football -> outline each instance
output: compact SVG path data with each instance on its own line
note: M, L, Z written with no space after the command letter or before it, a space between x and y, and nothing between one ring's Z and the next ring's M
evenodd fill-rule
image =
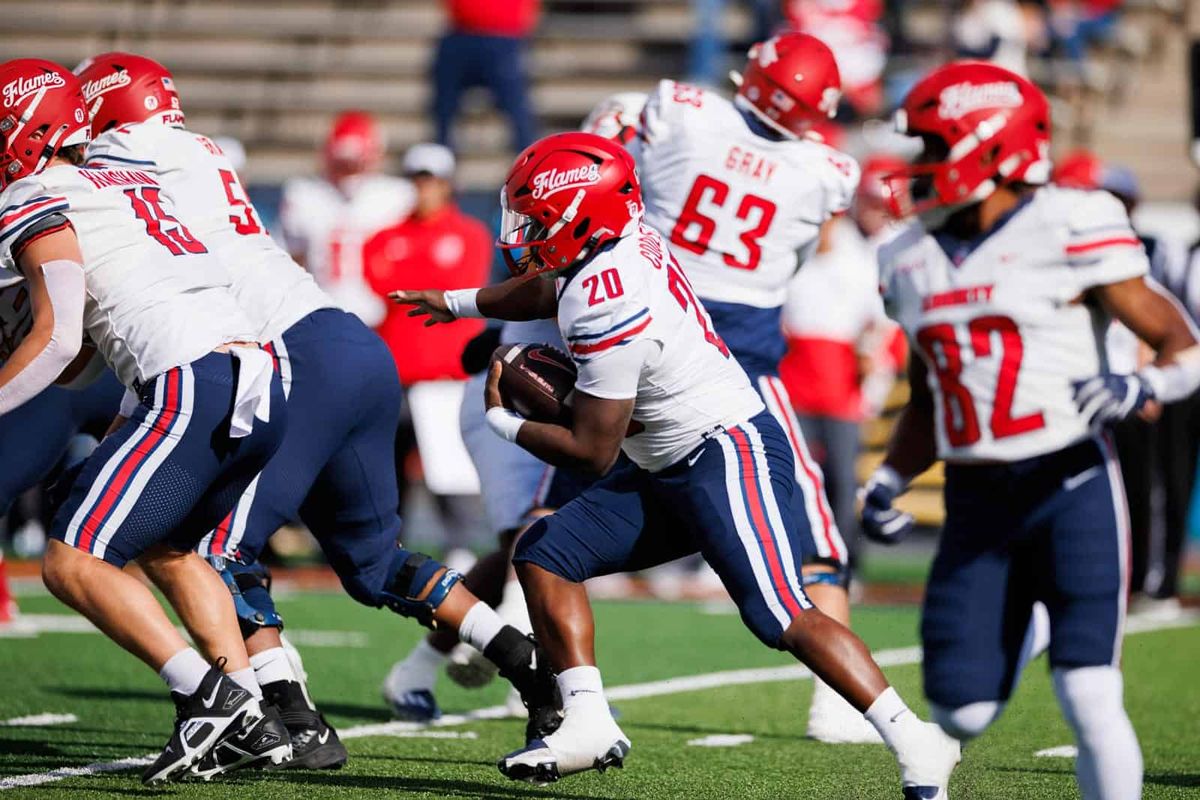
M577 376L576 367L569 356L556 348L540 344L505 344L495 350L492 358L502 365L499 387L504 406L530 420L568 425L571 418L571 401Z

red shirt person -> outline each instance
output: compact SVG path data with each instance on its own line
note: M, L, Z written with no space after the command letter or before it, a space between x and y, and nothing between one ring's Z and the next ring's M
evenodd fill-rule
M446 290L486 285L492 256L492 239L485 225L460 211L453 201L454 156L447 148L433 144L420 144L409 149L402 167L417 191L413 213L401 223L380 231L366 242L363 253L365 279L372 290L382 297L399 286L425 285ZM460 365L460 355L466 342L481 332L483 320L472 320L461 325L425 327L421 319L408 316L408 309L389 303L387 315L377 330L392 351L402 385L408 386L421 381L466 378Z

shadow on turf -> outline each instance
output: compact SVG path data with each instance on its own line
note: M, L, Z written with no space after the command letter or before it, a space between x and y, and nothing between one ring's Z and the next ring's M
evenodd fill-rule
M385 790L427 793L440 797L477 798L481 800L510 800L514 798L541 797L562 800L600 800L594 796L560 792L544 787L539 788L523 784L497 785L475 781L398 776L364 775L340 772L284 771L271 773L270 778L300 784L346 790ZM401 759L406 761L442 759L406 759Z
M160 704L168 697L160 690L138 689L119 689L92 687L66 686L46 686L43 691L52 692L66 696L84 699L119 700L153 701Z
M1149 772L1143 776L1143 784L1170 787L1200 787L1200 774ZM1036 768L997 767L993 768L997 771L1020 773L1037 773L1055 775L1073 775L1073 767L1066 766L1062 769L1055 769L1042 767Z

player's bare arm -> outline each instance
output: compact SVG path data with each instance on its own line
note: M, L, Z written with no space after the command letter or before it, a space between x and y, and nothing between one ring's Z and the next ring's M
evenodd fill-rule
M82 344L82 316L84 289L81 252L73 232L67 229L45 235L30 242L19 253L18 266L27 279L34 322L29 333L0 369L0 414L19 406L51 384L78 355Z
M634 399L602 399L577 390L574 401L572 424L570 428L561 425L526 420L520 423L515 442L547 463L600 475L606 474L616 461L634 410ZM496 361L491 368L485 394L485 402L488 409L498 408L503 410L500 388L501 365Z
M451 322L462 317L482 317L510 321L522 321L553 318L558 307L554 281L546 279L510 278L502 283L482 288L447 292L440 290L397 290L388 295L395 302L414 306L409 316L429 316L426 326Z
M1160 367L1176 363L1181 355L1185 358L1200 358L1200 351L1194 350L1198 343L1198 334L1177 301L1163 291L1157 290L1144 278L1132 278L1124 281L1095 288L1092 293L1112 315L1132 331L1155 352L1155 365Z

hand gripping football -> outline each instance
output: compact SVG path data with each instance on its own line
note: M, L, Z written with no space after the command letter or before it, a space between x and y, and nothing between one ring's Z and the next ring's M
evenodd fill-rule
M569 424L571 416L571 406L577 374L576 366L568 355L551 346L539 344L512 344L498 347L492 357L502 365L499 387L503 405L527 419L541 422Z

